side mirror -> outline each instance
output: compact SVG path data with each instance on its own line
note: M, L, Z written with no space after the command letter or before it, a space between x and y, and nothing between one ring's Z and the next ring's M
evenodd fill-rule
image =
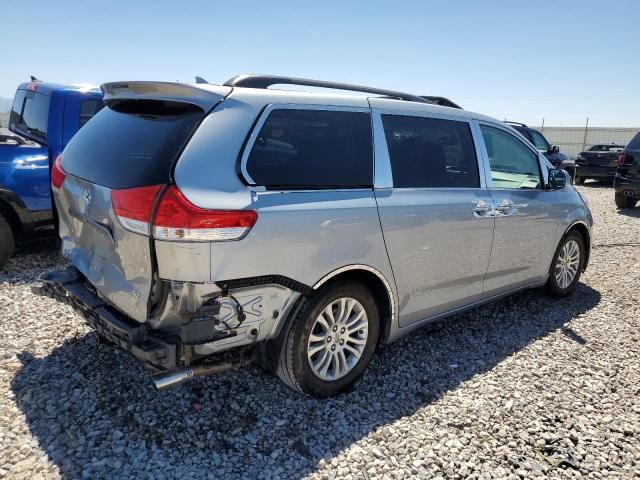
M554 154L559 152L559 147L554 145L550 147L549 153Z
M568 174L564 170L560 169L550 169L548 177L549 187L551 189L561 189L565 187L567 183L568 179Z

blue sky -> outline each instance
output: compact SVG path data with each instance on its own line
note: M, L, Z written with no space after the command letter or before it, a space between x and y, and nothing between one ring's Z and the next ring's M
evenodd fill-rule
M640 1L548 0L526 1L376 1L356 2L324 0L319 2L287 1L260 2L170 1L55 1L2 2L2 34L6 47L0 63L0 97L12 97L16 86L33 74L42 79L70 83L144 79L192 81L194 74L218 84L239 73L282 74L370 85L415 93L446 96L472 111L537 125L545 117L545 125L583 125L588 115L591 126L640 126Z

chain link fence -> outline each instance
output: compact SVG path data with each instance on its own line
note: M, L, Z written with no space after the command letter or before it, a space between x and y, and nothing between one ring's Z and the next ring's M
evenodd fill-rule
M636 128L592 127L545 127L532 127L541 131L550 143L559 147L561 152L574 159L581 152L595 144L604 143L613 143L625 145L640 131L640 127Z

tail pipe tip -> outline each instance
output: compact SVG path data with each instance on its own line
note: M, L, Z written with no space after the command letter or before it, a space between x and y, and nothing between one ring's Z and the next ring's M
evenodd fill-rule
M205 366L197 366L180 370L174 370L160 373L152 376L154 386L157 391L163 390L173 386L175 386L188 381L196 377L209 375L210 374L221 373L238 367L236 365L230 362L221 362L223 363Z

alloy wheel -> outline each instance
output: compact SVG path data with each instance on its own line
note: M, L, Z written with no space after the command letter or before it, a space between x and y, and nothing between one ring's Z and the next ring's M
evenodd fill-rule
M354 368L360 359L367 344L369 322L365 309L361 303L354 298L344 297L333 301L324 308L313 324L307 345L307 354L309 365L317 377L326 381L332 381L345 376Z

